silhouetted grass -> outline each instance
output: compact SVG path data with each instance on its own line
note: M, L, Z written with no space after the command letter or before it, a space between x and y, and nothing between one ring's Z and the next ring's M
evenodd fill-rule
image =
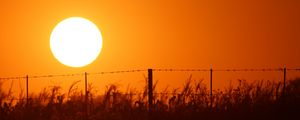
M80 120L85 119L85 111L87 110L89 120L143 120L147 119L166 120L170 119L174 120L193 119L210 119L214 120L225 119L286 119L295 117L297 118L300 112L300 79L291 80L287 85L285 93L283 90L283 84L279 82L269 81L258 81L249 83L245 80L238 80L239 84L235 87L231 85L224 90L213 90L212 103L210 102L209 90L202 80L197 81L190 79L185 82L182 90L176 89L170 90L166 87L161 93L157 93L155 89L157 82L153 85L154 95L154 102L151 114L148 112L147 91L147 87L142 91L137 91L133 89L129 89L125 92L121 92L116 85L110 85L106 87L105 95L97 95L90 84L88 101L86 104L84 92L76 88L78 82L74 82L69 88L67 93L62 93L60 86L54 86L43 89L38 95L31 95L28 102L21 93L21 99L14 99L11 95L11 89L6 93L0 88L0 120Z

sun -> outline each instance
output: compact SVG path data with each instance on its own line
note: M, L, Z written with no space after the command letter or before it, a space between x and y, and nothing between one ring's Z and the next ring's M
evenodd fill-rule
M56 25L53 30L50 37L50 48L54 56L58 61L67 66L74 67L83 67L91 63L97 58L101 51L102 47L102 36L100 31L98 28L94 23L87 19L80 17L71 17L63 20Z

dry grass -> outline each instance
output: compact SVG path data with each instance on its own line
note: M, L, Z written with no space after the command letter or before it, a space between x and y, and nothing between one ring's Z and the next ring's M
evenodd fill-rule
M286 119L290 117L298 116L300 109L300 79L291 80L287 85L285 95L283 91L283 84L270 81L259 81L250 83L245 80L238 80L239 84L235 87L229 85L224 91L218 90L213 91L212 102L211 104L208 87L203 84L203 80L194 81L191 78L185 82L182 90L176 89L170 90L167 88L160 93L156 93L155 87L157 83L154 84L154 99L153 112L149 115L147 103L147 87L142 91L138 91L128 88L126 92L121 92L116 85L110 85L106 87L106 91L104 95L97 96L91 84L89 87L88 103L85 102L85 96L83 92L77 89L77 82L74 82L69 88L67 93L62 93L60 86L54 86L43 89L38 95L31 95L29 101L24 98L23 93L19 96L23 98L18 100L11 96L11 89L6 93L0 89L0 120L20 120L24 119L29 120L80 120L85 118L85 111L88 110L88 120L143 120L148 118L155 119L171 119L175 120L190 119L273 119ZM0 86L3 84L0 81Z

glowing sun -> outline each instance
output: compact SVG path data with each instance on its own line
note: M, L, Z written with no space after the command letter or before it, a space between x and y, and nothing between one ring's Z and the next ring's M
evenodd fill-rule
M53 30L50 37L50 47L53 54L58 61L65 65L72 67L82 67L87 65L93 62L97 57L100 53L102 48L102 36L100 31L95 24L88 20L84 18L78 17L72 17L65 19L58 23Z

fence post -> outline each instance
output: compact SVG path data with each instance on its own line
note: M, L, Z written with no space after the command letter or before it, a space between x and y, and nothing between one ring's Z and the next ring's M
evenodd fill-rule
M88 82L87 79L87 72L85 72L84 76L85 74L85 120L88 120L88 96L87 83Z
M212 106L213 102L212 89L213 85L212 87L212 82L213 72L212 67L211 65L210 72L210 104L211 102L210 106L212 110L212 108L213 104Z
M28 85L29 87L28 82L28 75L26 75L26 104L28 104L29 99L28 92L28 88L29 90Z
M153 70L152 69L148 69L148 102L149 112L152 112L153 98L153 88L152 90L153 86L152 87L153 84L153 73L152 75Z
M283 73L284 77L283 75L284 79L283 77L284 81L283 92L284 97L285 96L286 90L286 66L284 65Z

